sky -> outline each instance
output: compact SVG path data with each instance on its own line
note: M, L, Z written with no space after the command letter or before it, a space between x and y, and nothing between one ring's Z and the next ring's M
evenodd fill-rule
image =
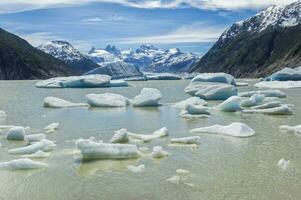
M102 48L109 44L117 46L121 50L129 48L136 48L145 43L150 43L160 48L178 48L185 52L192 52L202 54L206 53L226 28L235 22L243 20L254 15L261 10L272 5L284 5L294 2L294 0L0 0L0 27L21 37L27 40L34 46L53 40L65 40L69 42L84 53L88 52L93 47Z

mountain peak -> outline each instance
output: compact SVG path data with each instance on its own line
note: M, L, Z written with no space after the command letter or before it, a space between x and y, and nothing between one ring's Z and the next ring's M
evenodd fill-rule
M120 55L121 54L120 50L115 47L117 46L111 45L107 45L104 50L105 50L110 53L114 55Z

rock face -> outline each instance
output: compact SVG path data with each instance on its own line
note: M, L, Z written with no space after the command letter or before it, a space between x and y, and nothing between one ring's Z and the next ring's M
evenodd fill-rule
M224 72L229 73L237 77L263 77L286 67L295 67L301 65L301 43L300 39L301 27L301 1L285 6L273 6L244 21L238 22L234 24L224 32L208 53L204 55L198 63L190 68L189 72Z
M0 28L0 80L15 80L38 79L42 79L54 77L59 76L65 76L76 75L79 73L77 71L73 70L70 66L48 54L45 53L33 47L26 41L17 36L6 31Z
M96 63L86 56L82 54L75 48L69 43L66 41L59 41L58 40L54 41L48 42L39 46L38 48L46 53L47 53L65 62L74 68L74 70L81 72L79 73L84 73L99 67Z

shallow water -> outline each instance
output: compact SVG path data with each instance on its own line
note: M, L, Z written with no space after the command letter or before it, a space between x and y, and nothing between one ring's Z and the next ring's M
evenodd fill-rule
M179 101L188 97L183 91L190 81L165 81L131 82L131 87L119 88L85 89L41 89L35 88L34 81L10 81L0 82L0 110L4 110L7 114L7 118L0 124L8 124L30 126L33 134L43 132L44 127L53 122L60 122L60 129L47 137L57 142L57 147L51 154L50 158L38 160L50 164L48 169L11 172L7 171L0 171L0 199L18 200L23 199L37 200L44 199L54 200L65 199L139 200L143 199L156 200L160 199L173 200L193 199L197 200L224 199L301 199L301 136L278 132L278 127L283 124L294 125L300 124L301 108L301 89L283 90L290 96L283 101L293 104L295 115L289 116L271 116L256 114L223 113L219 112L212 113L213 117L206 119L185 119L178 117L179 111L171 107L171 103ZM73 152L75 139L93 136L107 142L111 137L113 131L122 128L126 128L131 132L147 134L164 126L168 128L172 137L178 137L191 136L188 130L217 123L227 124L238 121L244 122L256 131L256 136L242 139L215 135L201 134L201 143L197 148L187 147L168 147L169 137L138 145L147 147L151 150L153 146L160 145L172 155L165 158L156 160L145 157L138 159L119 161L99 161L84 163L79 162L74 156ZM45 96L53 96L76 102L85 102L85 95L89 93L98 93L109 92L118 93L131 98L137 95L143 87L152 87L160 89L163 94L162 106L158 108L121 108L91 109L83 108L49 109L43 108L42 102ZM188 180L194 187L181 184L176 186L164 180L175 174L178 168L188 169L192 174ZM7 161L19 157L7 154L7 150L23 144L15 142L8 142L0 136L0 162ZM136 174L125 169L128 164L145 164L145 172ZM277 163L282 157L292 162L286 171L278 169ZM251 90L253 87L241 87L241 91Z

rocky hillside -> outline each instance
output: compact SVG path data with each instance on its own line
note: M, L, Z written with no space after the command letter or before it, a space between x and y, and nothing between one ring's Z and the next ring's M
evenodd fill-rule
M70 66L59 60L33 47L26 41L21 38L2 29L0 29L0 80L14 80L37 79L42 79L54 77L59 76L66 76L78 74Z
M285 67L296 67L301 65L301 0L292 4L285 6L273 6L244 21L238 22L232 25L229 29L224 32L208 53L204 55L198 63L190 68L189 72L226 72L238 77L263 77L271 73L279 70Z

